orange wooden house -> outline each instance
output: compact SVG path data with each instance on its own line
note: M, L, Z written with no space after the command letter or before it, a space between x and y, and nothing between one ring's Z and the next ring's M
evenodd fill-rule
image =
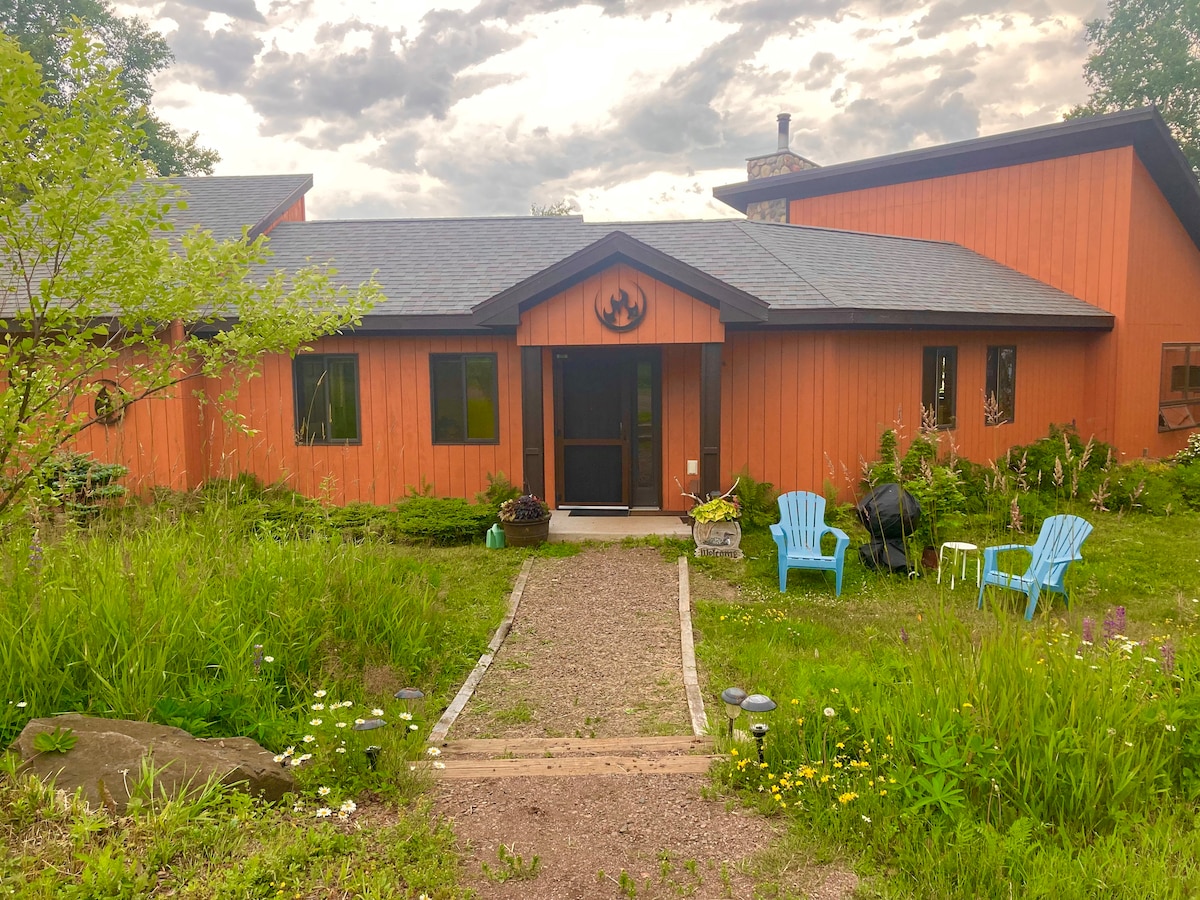
M429 485L439 495L470 497L500 471L555 505L680 509L679 487L717 490L740 468L783 489L821 489L826 479L848 492L884 430L899 422L911 436L926 411L968 457L983 462L1064 422L1115 445L1125 457L1164 456L1177 450L1200 419L1200 186L1156 111L1137 110L845 164L817 167L790 151L783 115L777 152L749 161L750 180L714 192L748 219L595 225L574 217L341 221L304 221L307 176L184 179L191 218L224 233L269 233L278 267L330 259L348 284L376 276L387 298L354 332L322 340L299 358L268 357L235 401L254 433L231 432L212 408L186 394L137 404L121 422L86 434L82 448L131 466L133 482L181 487L243 472L336 501L391 502L412 486Z

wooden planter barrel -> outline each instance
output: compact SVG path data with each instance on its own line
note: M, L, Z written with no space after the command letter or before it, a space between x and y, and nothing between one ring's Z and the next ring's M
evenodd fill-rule
M548 540L550 516L548 515L541 519L537 520L506 522L500 523L504 532L506 545L510 547L535 546Z

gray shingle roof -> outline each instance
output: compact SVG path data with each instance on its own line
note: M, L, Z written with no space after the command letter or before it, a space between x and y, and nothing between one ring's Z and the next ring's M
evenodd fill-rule
M312 186L312 175L294 175L177 177L162 180L182 189L187 204L186 209L173 212L170 217L178 233L198 224L211 231L216 239L223 240L240 236L243 227L250 227L250 237L256 237Z
M642 223L586 223L579 217L522 217L510 218L320 221L279 224L271 234L272 267L289 269L311 262L330 262L339 269L338 281L355 285L374 274L387 298L373 312L382 315L466 315L474 306L617 230L768 303L772 310L861 310L1009 314L1064 317L1092 317L1105 314L1098 308L956 244L809 227L731 220Z

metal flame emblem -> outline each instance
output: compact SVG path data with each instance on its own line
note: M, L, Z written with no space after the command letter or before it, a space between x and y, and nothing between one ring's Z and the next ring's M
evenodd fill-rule
M646 295L639 286L634 285L638 297L631 298L630 293L623 288L606 300L602 300L602 294L598 292L595 298L594 307L597 318L608 329L618 332L630 331L640 325L646 316L648 305Z

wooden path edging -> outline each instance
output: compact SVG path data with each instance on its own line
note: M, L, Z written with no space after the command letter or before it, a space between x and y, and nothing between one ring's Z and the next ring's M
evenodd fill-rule
M480 658L474 669L429 735L426 741L437 744L445 740L449 730L462 711L490 666L495 656L510 631L530 573L533 561L532 556L525 561L512 591L507 612L488 645L489 649Z
M690 606L690 584L687 556L681 556L678 561L679 573L679 609L683 678L692 726L694 734L698 736L706 735L709 728L702 695L700 690L697 672Z

